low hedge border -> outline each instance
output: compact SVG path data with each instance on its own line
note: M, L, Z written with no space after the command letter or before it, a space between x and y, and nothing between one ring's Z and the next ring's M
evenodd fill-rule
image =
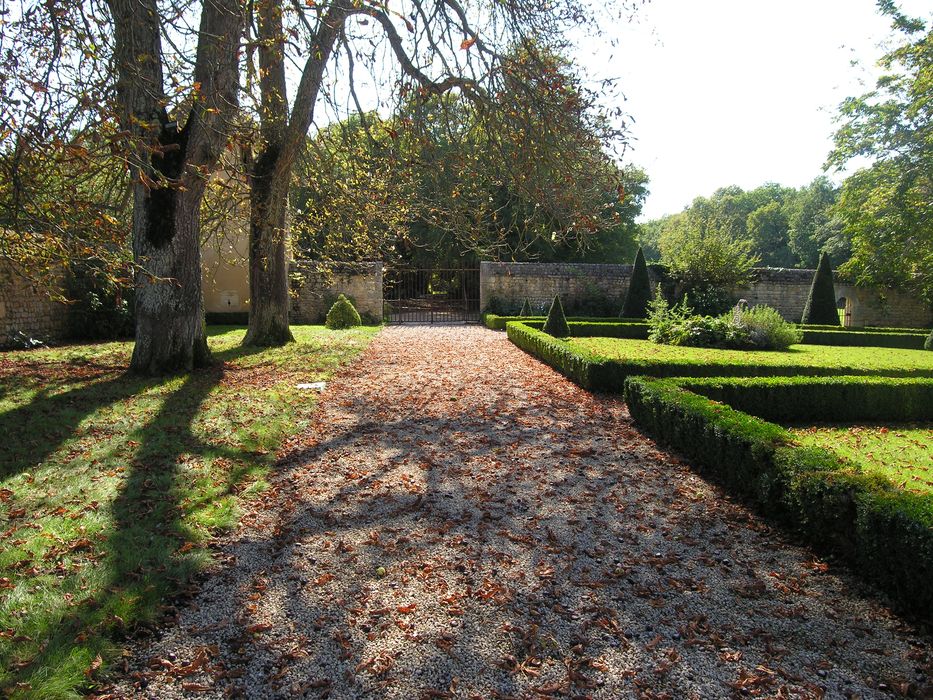
M546 316L504 316L488 313L482 315L483 324L493 330L505 330L508 322L519 322L543 325ZM643 325L647 328L644 319L632 318L631 319L614 317L581 317L567 316L568 323L593 323L601 326L609 324L636 324Z
M792 526L818 549L839 553L853 565L854 571L883 588L906 611L925 620L933 619L933 498L901 491L883 477L863 474L825 449L794 446L792 435L783 428L686 389L684 380L632 377L625 382L624 396L635 422L654 438L695 460L701 468L733 492L752 502L759 510Z
M622 391L627 377L639 375L662 377L773 377L804 376L810 377L847 375L870 376L899 376L890 370L860 370L850 367L814 367L790 364L781 366L750 364L739 365L711 362L678 362L637 359L623 360L611 359L574 349L565 342L542 332L528 323L510 322L506 327L508 338L517 346L541 360L585 388L598 391ZM906 372L900 376L933 376L933 370L927 372Z
M802 326L804 344L862 347L885 347L903 349L922 349L927 335L923 332L892 331L868 331L830 330L826 327ZM643 339L648 339L649 326L643 320L591 319L572 318L568 319L573 337L601 337ZM504 330L509 322L519 322L540 330L545 318L498 316L486 313L484 320L487 327L497 330Z
M907 334L916 334L925 335L929 333L929 328L886 327L881 327L867 326L863 327L849 326L837 326L813 324L797 324L803 330L826 331L853 333L884 333Z
M923 349L925 335L920 333L894 332L819 330L803 328L803 343L808 344L820 345L884 347L906 349Z
M835 376L831 377L781 377L684 379L679 386L765 420L788 424L809 424L821 422L887 421L907 422L916 421L933 421L933 378L901 378L858 376Z

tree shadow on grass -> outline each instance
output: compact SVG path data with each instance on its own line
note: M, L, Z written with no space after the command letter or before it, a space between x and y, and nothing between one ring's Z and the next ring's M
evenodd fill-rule
M234 463L257 458L246 451L204 440L194 433L194 422L206 398L224 376L226 362L262 349L237 347L215 354L217 364L187 376L179 388L166 397L155 415L146 424L126 435L128 444L138 443L111 506L112 520L105 542L94 545L106 553L95 566L107 567L105 587L68 610L34 656L16 670L11 683L24 682L33 686L25 694L32 697L58 697L72 693L75 685L91 686L90 675L84 675L95 663L96 656L113 650L113 639L158 617L165 598L181 591L194 572L206 563L206 554L196 541L202 537L197 528L186 524L186 516L200 505L197 492L189 480L205 477L184 472L189 462L221 458ZM70 436L81 421L93 411L171 380L124 375L52 397L45 397L0 418L0 428L27 425L31 415L48 416L55 429L47 444L39 443L15 452L16 459L8 473L25 470L47 458ZM237 471L211 485L218 499L230 494L237 485Z

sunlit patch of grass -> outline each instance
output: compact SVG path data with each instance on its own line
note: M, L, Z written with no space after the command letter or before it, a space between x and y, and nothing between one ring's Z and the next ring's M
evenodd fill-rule
M927 423L895 426L868 425L801 427L791 429L797 440L803 445L824 447L860 466L866 471L883 475L893 483L906 490L922 494L933 494L933 427Z
M296 344L274 349L240 348L243 329L214 328L209 342L218 364L190 375L153 379L123 374L131 351L130 343L108 343L0 354L0 688L17 698L72 698L93 684L100 658L105 665L116 653L121 637L156 619L166 598L182 590L190 576L210 561L205 545L213 532L236 525L239 501L264 489L264 479L285 438L304 429L316 406L316 394L295 389L296 382L324 380L361 351L378 329L368 328L334 332L318 327L295 327Z

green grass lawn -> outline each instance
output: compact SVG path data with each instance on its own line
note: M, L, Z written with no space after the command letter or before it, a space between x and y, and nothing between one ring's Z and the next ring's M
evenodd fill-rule
M860 466L866 471L883 475L902 488L915 493L933 495L933 424L912 424L899 426L881 426L873 425L794 427L791 431L802 445L823 447Z
M887 348L808 345L795 345L785 352L728 350L672 346L640 340L599 338L573 338L568 341L569 346L592 358L602 358L648 364L666 364L678 366L709 366L738 367L752 365L763 367L807 367L838 370L839 374L872 372L896 374L900 376L933 376L933 353L927 351Z
M96 668L114 657L120 637L157 618L164 598L183 589L187 578L210 560L206 545L212 533L237 523L237 502L264 488L264 478L285 438L302 430L316 406L316 392L296 390L295 383L324 380L363 349L379 328L334 332L318 327L294 327L297 343L278 349L240 348L243 329L212 327L210 341L217 365L190 375L155 379L125 375L132 344L110 343L0 354L0 562L0 690L16 697L43 698L73 697L92 684Z

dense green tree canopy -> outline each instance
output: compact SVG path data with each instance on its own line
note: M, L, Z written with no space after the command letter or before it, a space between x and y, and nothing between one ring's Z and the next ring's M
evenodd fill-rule
M504 102L516 105L516 113L491 114L454 95L406 101L389 120L372 113L357 115L320 131L312 141L306 157L299 165L292 196L296 242L304 255L318 259L340 260L374 258L417 265L469 263L479 259L616 262L629 262L636 249L636 220L647 192L647 176L637 168L622 169L602 150L601 120L564 59L552 58L548 83L535 86L530 102L563 100L565 109L544 109L548 123L539 123L534 113L520 114L529 85L525 81L514 84L515 95L503 95Z
M925 22L904 16L891 0L882 0L879 4L901 36L901 44L884 56L880 63L884 73L873 90L863 95L846 99L840 107L840 124L828 165L841 170L855 159L868 158L873 163L851 175L844 183L836 211L851 239L853 256L842 269L854 273L860 282L912 288L933 304L933 33Z

